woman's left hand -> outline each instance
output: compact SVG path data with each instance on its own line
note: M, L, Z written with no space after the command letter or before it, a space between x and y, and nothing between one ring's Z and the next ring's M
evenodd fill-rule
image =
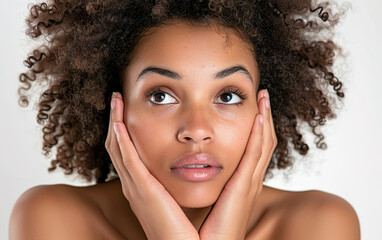
M274 150L277 144L276 134L274 129L269 100L269 93L265 90L258 92L258 103L260 114L256 116L248 141L245 152L235 172L225 186L207 218L200 229L200 239L204 240L225 239L234 240L244 239L247 232L247 227L254 208L262 190L264 176ZM259 121L263 118L263 124Z

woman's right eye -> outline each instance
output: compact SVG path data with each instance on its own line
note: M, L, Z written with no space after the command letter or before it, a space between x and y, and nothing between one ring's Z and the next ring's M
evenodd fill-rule
M150 98L150 101L156 104L171 104L176 103L176 99L175 99L169 94L163 91L157 91L149 95Z

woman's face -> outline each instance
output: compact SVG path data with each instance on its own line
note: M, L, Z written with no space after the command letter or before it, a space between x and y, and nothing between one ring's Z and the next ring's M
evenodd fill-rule
M182 207L196 208L210 206L216 201L224 186L234 172L244 153L254 119L258 111L256 97L258 81L258 73L257 66L249 45L237 36L232 30L222 28L219 34L216 29L192 26L185 23L174 23L174 24L153 28L150 35L142 39L135 51L127 68L124 79L124 121L139 155L148 169L161 183Z

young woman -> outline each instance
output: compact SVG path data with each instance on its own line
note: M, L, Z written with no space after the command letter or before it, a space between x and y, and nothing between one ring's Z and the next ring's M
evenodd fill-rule
M342 84L331 71L335 51L340 50L331 40L325 39L337 17L330 17L327 5L315 5L307 1L72 1L57 0L32 6L28 22L28 33L33 39L45 35L45 43L25 61L30 71L20 75L20 81L27 85L20 88L29 90L33 81L47 81L49 85L39 100L38 122L43 125L44 149L48 154L54 146L57 150L56 159L52 161L52 171L58 165L69 174L75 172L90 181L96 180L97 184L87 187L74 187L65 185L39 186L26 191L17 202L12 213L10 225L10 239L220 239L324 240L360 239L358 218L353 208L341 197L318 191L290 192L264 186L263 181L273 167L286 168L292 164L290 143L303 156L309 149L303 138L298 122L307 122L318 137L316 143L319 148L326 148L318 128L334 115L332 107L335 102L331 92L331 86L338 97L343 97ZM27 96L21 95L21 103L28 104Z

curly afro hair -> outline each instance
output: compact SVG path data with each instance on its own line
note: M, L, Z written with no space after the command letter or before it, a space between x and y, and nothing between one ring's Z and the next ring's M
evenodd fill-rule
M328 1L320 4L307 0L225 0L127 0L123 1L111 0L54 0L33 5L27 18L27 33L32 39L41 41L24 62L29 69L24 73L20 74L19 105L28 107L30 96L26 92L31 89L33 83L40 83L37 122L42 125L43 141L43 154L49 157L52 150L56 149L56 158L51 161L50 172L58 166L68 174L75 172L88 181L105 182L114 170L109 156L105 148L110 112L109 104L113 90L122 92L121 79L124 70L128 66L131 53L138 42L150 28L163 24L174 19L181 19L194 24L212 23L235 30L243 40L250 41L254 50L260 74L259 90L266 88L270 92L273 117L278 144L267 170L267 176L271 177L273 168L284 169L293 165L292 148L302 155L307 155L309 148L303 138L301 123L307 123L316 136L315 143L317 148L325 149L324 137L319 129L329 119L336 117L333 111L336 101L344 96L342 84L332 71L334 56L342 50L333 41L333 26L338 22L339 16L332 14Z

